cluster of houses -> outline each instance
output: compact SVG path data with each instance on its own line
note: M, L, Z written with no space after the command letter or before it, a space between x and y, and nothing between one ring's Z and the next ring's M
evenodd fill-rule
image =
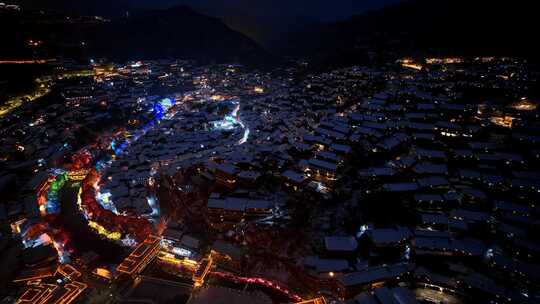
M420 64L393 64L377 67L351 67L303 77L293 83L300 66L272 73L246 72L238 65L196 67L187 62L169 61L136 62L120 66L95 64L90 80L74 82L66 75L53 81L63 103L29 106L2 120L0 191L5 199L0 204L0 222L20 230L40 220L36 194L49 177L51 168L60 167L75 150L91 143L105 154L115 154L100 181L100 195L117 210L160 220L162 216L172 217L162 231L163 248L178 258L198 259L210 251L218 268L242 275L250 274L250 249L245 235L253 227L270 227L276 231L302 221L305 241L297 246L310 248L288 256L289 270L277 269L290 281L297 279L323 296L347 303L415 303L419 301L447 302L486 299L496 303L537 301L539 245L535 233L540 213L536 203L540 189L540 144L537 101L526 96L528 85L536 79L522 62L513 59L478 58L470 60L427 60ZM207 229L204 233L174 217L182 213ZM163 214L159 207L172 204L176 215ZM91 142L92 131L102 134L96 142ZM488 92L497 92L500 96L479 97ZM156 196L172 200L156 202ZM269 254L257 247L257 255ZM1 239L11 238L2 230Z

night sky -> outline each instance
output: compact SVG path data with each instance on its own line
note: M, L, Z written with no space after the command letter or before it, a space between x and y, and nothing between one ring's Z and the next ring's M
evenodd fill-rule
M336 0L332 1L328 0L223 0L219 1L213 0L182 0L180 1L191 6L217 15L222 14L244 14L254 16L298 16L323 21L327 21L345 18L369 9L378 8L388 4L397 2L397 0ZM168 0L164 2L174 2Z
M54 8L66 8L83 13L96 14L117 14L121 7L136 9L166 8L178 4L186 4L200 11L217 16L233 15L266 16L293 16L307 18L322 21L327 21L344 18L369 9L379 8L388 4L397 2L400 0L115 0L111 1L99 0L20 0L15 1L27 7Z

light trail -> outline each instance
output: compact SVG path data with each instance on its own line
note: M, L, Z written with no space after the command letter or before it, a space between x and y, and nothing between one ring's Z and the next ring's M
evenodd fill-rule
M226 115L222 120L216 121L211 122L215 129L224 130L233 130L236 126L240 126L244 130L242 138L237 141L235 145L241 145L245 143L248 139L250 134L250 130L244 123L240 118L240 103L235 100L231 102L235 105L230 114Z
M44 85L42 88L41 84L36 91L32 93L21 96L18 96L6 101L4 105L0 106L0 117L4 116L8 114L23 105L23 104L31 102L42 97L46 95L51 91L48 85Z
M235 118L236 122L245 130L241 139L237 141L237 145L241 145L248 141L248 137L249 139L250 130L242 121L240 118L240 113L239 115L240 108L240 104L238 103L231 114L231 116Z
M19 60L0 60L0 64L43 64L52 63L56 61L56 59L30 59L24 60L26 59L23 59Z
M249 128L245 128L243 136L237 143L237 145L241 145L245 143L245 141L246 143L249 137L250 131L250 129Z
M281 294L285 296L293 302L298 302L302 301L302 298L288 289L275 282L263 278L255 277L244 277L236 276L230 273L218 272L210 272L210 275L235 282L236 283L240 283L253 284L268 288Z

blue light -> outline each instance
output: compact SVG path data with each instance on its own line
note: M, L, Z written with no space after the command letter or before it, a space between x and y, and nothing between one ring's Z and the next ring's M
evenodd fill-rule
M155 125L155 124L160 122L165 116L169 110L175 103L174 99L168 98L164 98L161 100L153 104L149 111L153 113L153 118L139 130L138 134L135 134L132 138L124 140L120 145L116 140L111 141L110 147L114 152L114 154L118 156L124 153L125 149L132 143L136 141Z
M149 196L148 198L147 196L147 201L152 210L152 212L150 216L156 217L160 215L160 210L159 205L155 196Z
M160 103L156 103L155 105L154 103L153 111L156 119L161 120L163 118L165 111L161 104Z

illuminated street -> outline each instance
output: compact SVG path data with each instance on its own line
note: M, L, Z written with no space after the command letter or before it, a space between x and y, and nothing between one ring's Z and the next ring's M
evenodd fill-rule
M0 117L1 117L11 112L19 107L25 103L34 101L46 95L50 92L50 84L42 81L36 80L37 84L37 88L34 92L21 96L14 97L4 103L4 104L0 105Z

